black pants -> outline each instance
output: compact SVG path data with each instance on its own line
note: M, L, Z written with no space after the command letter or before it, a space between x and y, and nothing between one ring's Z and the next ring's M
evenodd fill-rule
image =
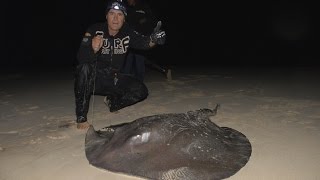
M144 81L145 71L145 61L146 57L144 55L137 53L133 51L130 51L127 56L125 64L122 70L122 72L126 74L130 74L134 76L142 81Z
M111 112L113 112L128 106L132 105L145 99L148 95L148 90L144 83L133 77L132 76L119 73L112 72L108 69L103 69L95 68L95 63L85 63L77 66L75 77L74 88L76 108L76 114L78 123L87 121L87 114L89 110L90 98L92 94L106 96L109 103L108 105ZM115 84L115 75L117 80Z

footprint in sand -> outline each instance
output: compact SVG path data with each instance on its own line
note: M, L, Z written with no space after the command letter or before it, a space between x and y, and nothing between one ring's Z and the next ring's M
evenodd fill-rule
M58 126L58 128L69 128L77 126L75 125L77 124L73 121L69 121L67 122L60 122Z
M53 136L54 135L47 135L46 137L50 139L55 140L66 139L67 137L63 135L59 135L61 136L57 135Z
M34 110L39 108L39 106L32 106L27 109L31 110Z
M73 121L73 116L64 116L60 117L52 116L43 116L42 118L49 121L49 122L46 123L47 129L54 128L55 132L57 129L56 127L61 128L68 128L76 126L76 124L74 120Z
M68 124L62 124L57 127L59 128L69 128L75 126L75 124L70 123Z
M34 109L35 110L39 109L39 106L29 106L31 107L16 108L16 111L23 115L28 115L34 113Z
M33 144L31 145L37 144L41 144L42 143L41 138L35 138L37 139L32 139L28 142L22 143L25 144Z
M19 132L17 131L9 131L5 132L0 132L0 134L17 134Z
M190 93L190 96L193 97L201 97L205 96L205 92L204 94L203 92L199 90L200 91L194 91Z

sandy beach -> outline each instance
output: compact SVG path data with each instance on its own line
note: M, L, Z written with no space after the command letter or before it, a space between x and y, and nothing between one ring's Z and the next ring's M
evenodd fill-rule
M319 81L320 75L319 68L301 67L284 68L224 67L200 68L182 67L178 68L172 67L172 81L159 72L148 69L145 81L150 93L147 99L132 106L123 109L116 113L109 112L103 101L103 96L93 96L88 117L91 124L97 129L124 122L130 122L141 117L164 113L179 113L202 108L214 108L218 102L222 106L212 121L220 126L230 127L237 130L246 135L252 145L252 154L247 164L238 172L227 179L234 180L315 180L320 179L320 85ZM76 129L75 122L75 108L73 90L73 73L72 68L58 69L28 72L10 72L1 74L0 79L1 84L0 93L0 180L118 180L143 179L136 177L107 171L91 166L85 156L84 145L86 131Z

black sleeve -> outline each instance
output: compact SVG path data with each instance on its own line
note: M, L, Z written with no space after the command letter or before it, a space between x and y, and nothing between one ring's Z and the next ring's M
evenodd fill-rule
M84 35L80 45L79 49L77 53L77 59L79 64L87 63L89 62L93 62L97 59L93 49L92 48L92 39L97 28L98 30L99 28L99 24L93 24L87 29L85 35Z
M134 49L145 50L149 49L151 48L149 44L151 40L150 41L150 36L145 36L135 31L127 25L124 27L127 33L129 34L130 38L130 47Z
M77 54L77 59L79 64L87 63L90 62L94 62L96 59L96 57L92 48L92 36L89 36L85 35L82 40Z

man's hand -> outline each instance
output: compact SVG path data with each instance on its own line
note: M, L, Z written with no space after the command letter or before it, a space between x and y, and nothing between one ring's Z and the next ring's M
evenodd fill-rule
M159 45L163 45L165 42L166 36L165 31L161 30L160 29L162 25L161 21L158 21L157 26L155 27L153 32L150 36L152 43L159 44Z
M94 51L94 53L97 53L99 51L103 44L103 36L101 35L97 35L93 37L92 40L92 47Z

